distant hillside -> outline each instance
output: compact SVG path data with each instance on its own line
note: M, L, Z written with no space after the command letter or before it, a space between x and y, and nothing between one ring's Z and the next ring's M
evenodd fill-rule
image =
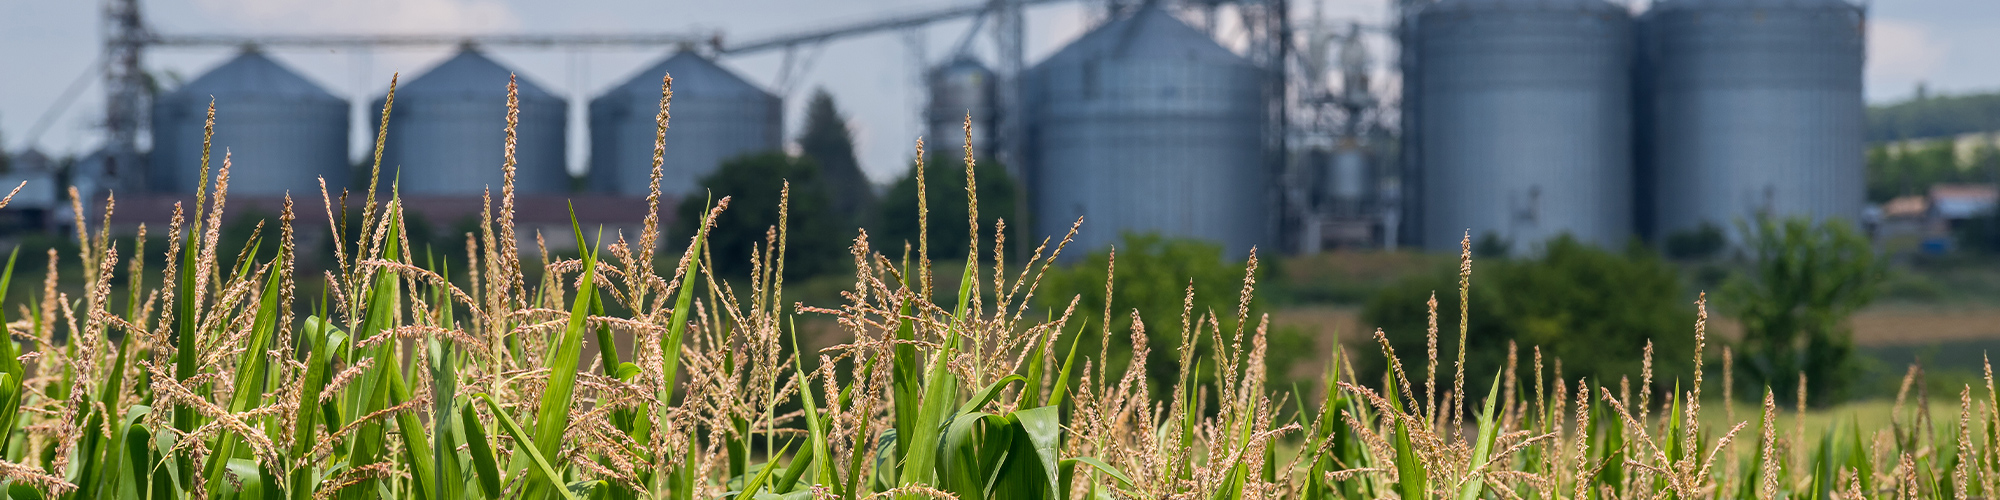
M1907 139L1941 137L1973 132L2000 130L2000 92L1990 93L1959 95L1941 95L1909 100L1893 104L1869 107L1867 114L1868 140L1872 143Z

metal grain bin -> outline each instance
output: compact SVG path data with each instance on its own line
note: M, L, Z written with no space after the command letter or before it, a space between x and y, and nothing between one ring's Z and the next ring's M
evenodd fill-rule
M231 195L270 196L318 194L320 178L324 177L330 190L347 186L350 168L348 158L349 104L261 53L251 49L176 90L162 95L154 102L153 123L154 144L147 178L154 191L191 194L197 188L207 107L213 97L216 108L216 121L212 143L211 170L219 169L225 152L231 153Z
M448 60L398 87L382 157L383 185L400 177L401 193L408 195L442 195L477 196L490 187L496 198L502 186L508 79L514 72L469 47ZM565 128L567 124L567 102L523 76L518 78L519 110L516 150L516 189L520 194L568 193L570 178L566 170ZM377 116L385 100L377 98L369 116Z
M1656 235L1664 236L1695 229L1706 223L1728 230L1737 222L1761 215L1855 219L1864 205L1863 9L1838 0L1659 0L1642 20L1650 97L1642 111L1652 116L1653 130L1645 136L1654 185Z
M1124 232L1157 232L1167 236L1200 238L1224 244L1229 255L1242 258L1252 246L1268 243L1271 234L1269 166L1264 163L1261 70L1158 8L1149 7L1094 29L1033 68L1024 85L1029 109L1030 204L1034 211L1036 236L1061 238L1078 216L1086 221L1076 243L1091 251L1110 245Z
M741 155L779 149L782 144L782 100L702 56L684 50L632 77L590 103L591 137L591 164L589 176L595 191L641 197L649 194L662 76L670 73L674 77L670 126L665 135L662 193L675 196L699 195L701 178L713 172L722 162Z
M1496 237L1514 252L1532 251L1547 240L1566 233L1586 242L1602 245L1622 244L1632 233L1631 72L1632 23L1625 9L1597 0L1446 0L1426 7L1418 18L1416 63L1420 72L1418 134L1421 204L1420 242L1425 249L1455 252L1468 229L1475 239Z
M927 76L929 99L925 112L927 149L955 158L964 145L964 123L968 113L972 121L973 148L980 157L989 157L995 153L991 148L997 117L994 104L996 77L988 68L970 57L961 57L934 68Z

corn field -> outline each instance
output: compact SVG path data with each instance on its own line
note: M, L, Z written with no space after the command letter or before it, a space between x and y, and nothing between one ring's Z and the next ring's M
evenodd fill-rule
M356 218L341 193L320 192L339 264L320 278L295 275L297 209L288 198L278 224L243 248L217 248L232 164L225 151L210 182L206 144L202 191L172 218L162 287L131 286L122 311L112 305L113 273L145 276L143 236L128 250L113 243L108 227L114 199L94 232L79 220L82 296L57 292L54 253L41 295L0 316L14 341L0 343L0 473L11 499L807 499L1003 499L1490 498L1964 498L1990 496L2000 475L2000 424L1990 367L1983 395L1966 386L1957 422L1933 422L1918 403L1883 430L1846 426L1808 437L1798 416L1789 427L1766 390L1761 414L1723 428L1702 425L1702 373L1670 394L1653 394L1650 368L1637 383L1563 379L1559 362L1526 347L1488 387L1467 387L1462 351L1440 368L1435 299L1425 367L1405 367L1378 331L1392 376L1378 383L1356 380L1337 346L1318 395L1272 390L1264 365L1269 319L1248 317L1257 260L1252 253L1236 313L1184 309L1180 325L1145 325L1133 311L1043 310L1030 306L1038 284L1069 240L1043 241L1025 262L1008 264L1000 227L980 228L974 178L968 184L971 234L993 234L989 260L974 237L954 296L938 304L928 248L877 251L862 231L850 247L856 280L838 309L785 304L783 223L753 255L710 255L704 237L730 199L715 199L698 233L664 242L657 217L663 146L655 143L651 206L637 241L575 229L579 258L540 257L543 271L531 283L516 245L513 149L516 102L510 95L505 179L463 256L416 255L404 236L404 213L393 187L368 186ZM793 322L805 314L833 318L846 333L843 345L801 352ZM1174 349L1186 371L1169 392L1154 395L1141 366L1151 349ZM1076 354L1084 343L1130 342L1132 366L1111 367ZM746 284L710 274L714 259L750 259L757 272ZM1181 345L1149 346L1146 330L1179 327ZM671 76L663 82L658 126L664 138L671 96ZM325 279L324 295L295 298L301 279ZM1470 251L1461 258L1459 294L1471 287ZM656 266L658 249L683 250L676 266ZM1105 328L1120 313L1134 317L1129 332ZM1707 312L1688 326L1700 346ZM217 265L222 252L241 254L234 269ZM1217 347L1195 360L1198 337ZM253 258L266 244L279 249L268 261ZM13 281L10 257L0 291ZM393 79L382 126L393 110Z

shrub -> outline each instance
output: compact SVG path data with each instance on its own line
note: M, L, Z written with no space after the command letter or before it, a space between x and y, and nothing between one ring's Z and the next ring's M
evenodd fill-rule
M1666 238L1663 246L1667 257L1679 260L1700 260L1712 258L1720 254L1727 246L1726 236L1720 228L1710 223L1704 223L1694 229L1670 233Z
M1465 329L1467 366L1474 387L1480 387L1507 362L1511 343L1525 360L1538 345L1551 370L1560 358L1565 376L1616 385L1618 378L1639 373L1648 341L1653 347L1654 390L1671 389L1676 381L1691 381L1693 349L1689 333L1695 319L1674 268L1636 244L1622 253L1607 252L1566 236L1550 240L1539 257L1515 260L1484 260L1471 272L1470 302L1465 306L1473 320ZM1457 352L1460 320L1459 269L1446 269L1408 279L1375 296L1363 310L1364 322L1382 329L1407 366L1418 366L1428 348L1427 331L1430 317L1425 304L1435 293L1439 352ZM1377 380L1384 367L1377 365L1364 370L1363 380Z
M1201 240L1170 238L1151 233L1126 233L1115 247L1115 266L1111 248L1094 252L1081 260L1053 271L1045 278L1043 306L1056 311L1064 311L1073 296L1078 299L1076 311L1100 314L1111 311L1110 332L1132 331L1135 312L1142 322L1151 348L1149 358L1142 360L1154 390L1161 391L1171 387L1191 369L1180 366L1178 356L1188 324L1213 313L1224 331L1236 331L1238 316L1229 313L1239 310L1247 263L1225 260L1222 246ZM1281 329L1271 332L1272 354L1268 359L1271 372L1282 379L1299 360L1318 355L1311 339L1297 330ZM1113 366L1122 366L1131 359L1132 346L1121 338L1109 343L1111 351L1098 357ZM1255 329L1264 308L1262 298L1252 293L1246 329ZM1213 351L1213 338L1201 337L1193 341L1194 359L1203 359ZM1106 271L1114 272L1112 303L1105 307ZM1095 353L1097 341L1086 342L1083 353ZM1086 329L1095 337L1103 324Z

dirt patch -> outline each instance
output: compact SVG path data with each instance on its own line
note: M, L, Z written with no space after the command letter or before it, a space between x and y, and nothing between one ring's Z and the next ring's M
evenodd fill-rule
M2000 339L2000 309L1983 309L1943 310L1924 308L1869 309L1851 319L1856 343L1865 346L1915 345L1957 341Z

